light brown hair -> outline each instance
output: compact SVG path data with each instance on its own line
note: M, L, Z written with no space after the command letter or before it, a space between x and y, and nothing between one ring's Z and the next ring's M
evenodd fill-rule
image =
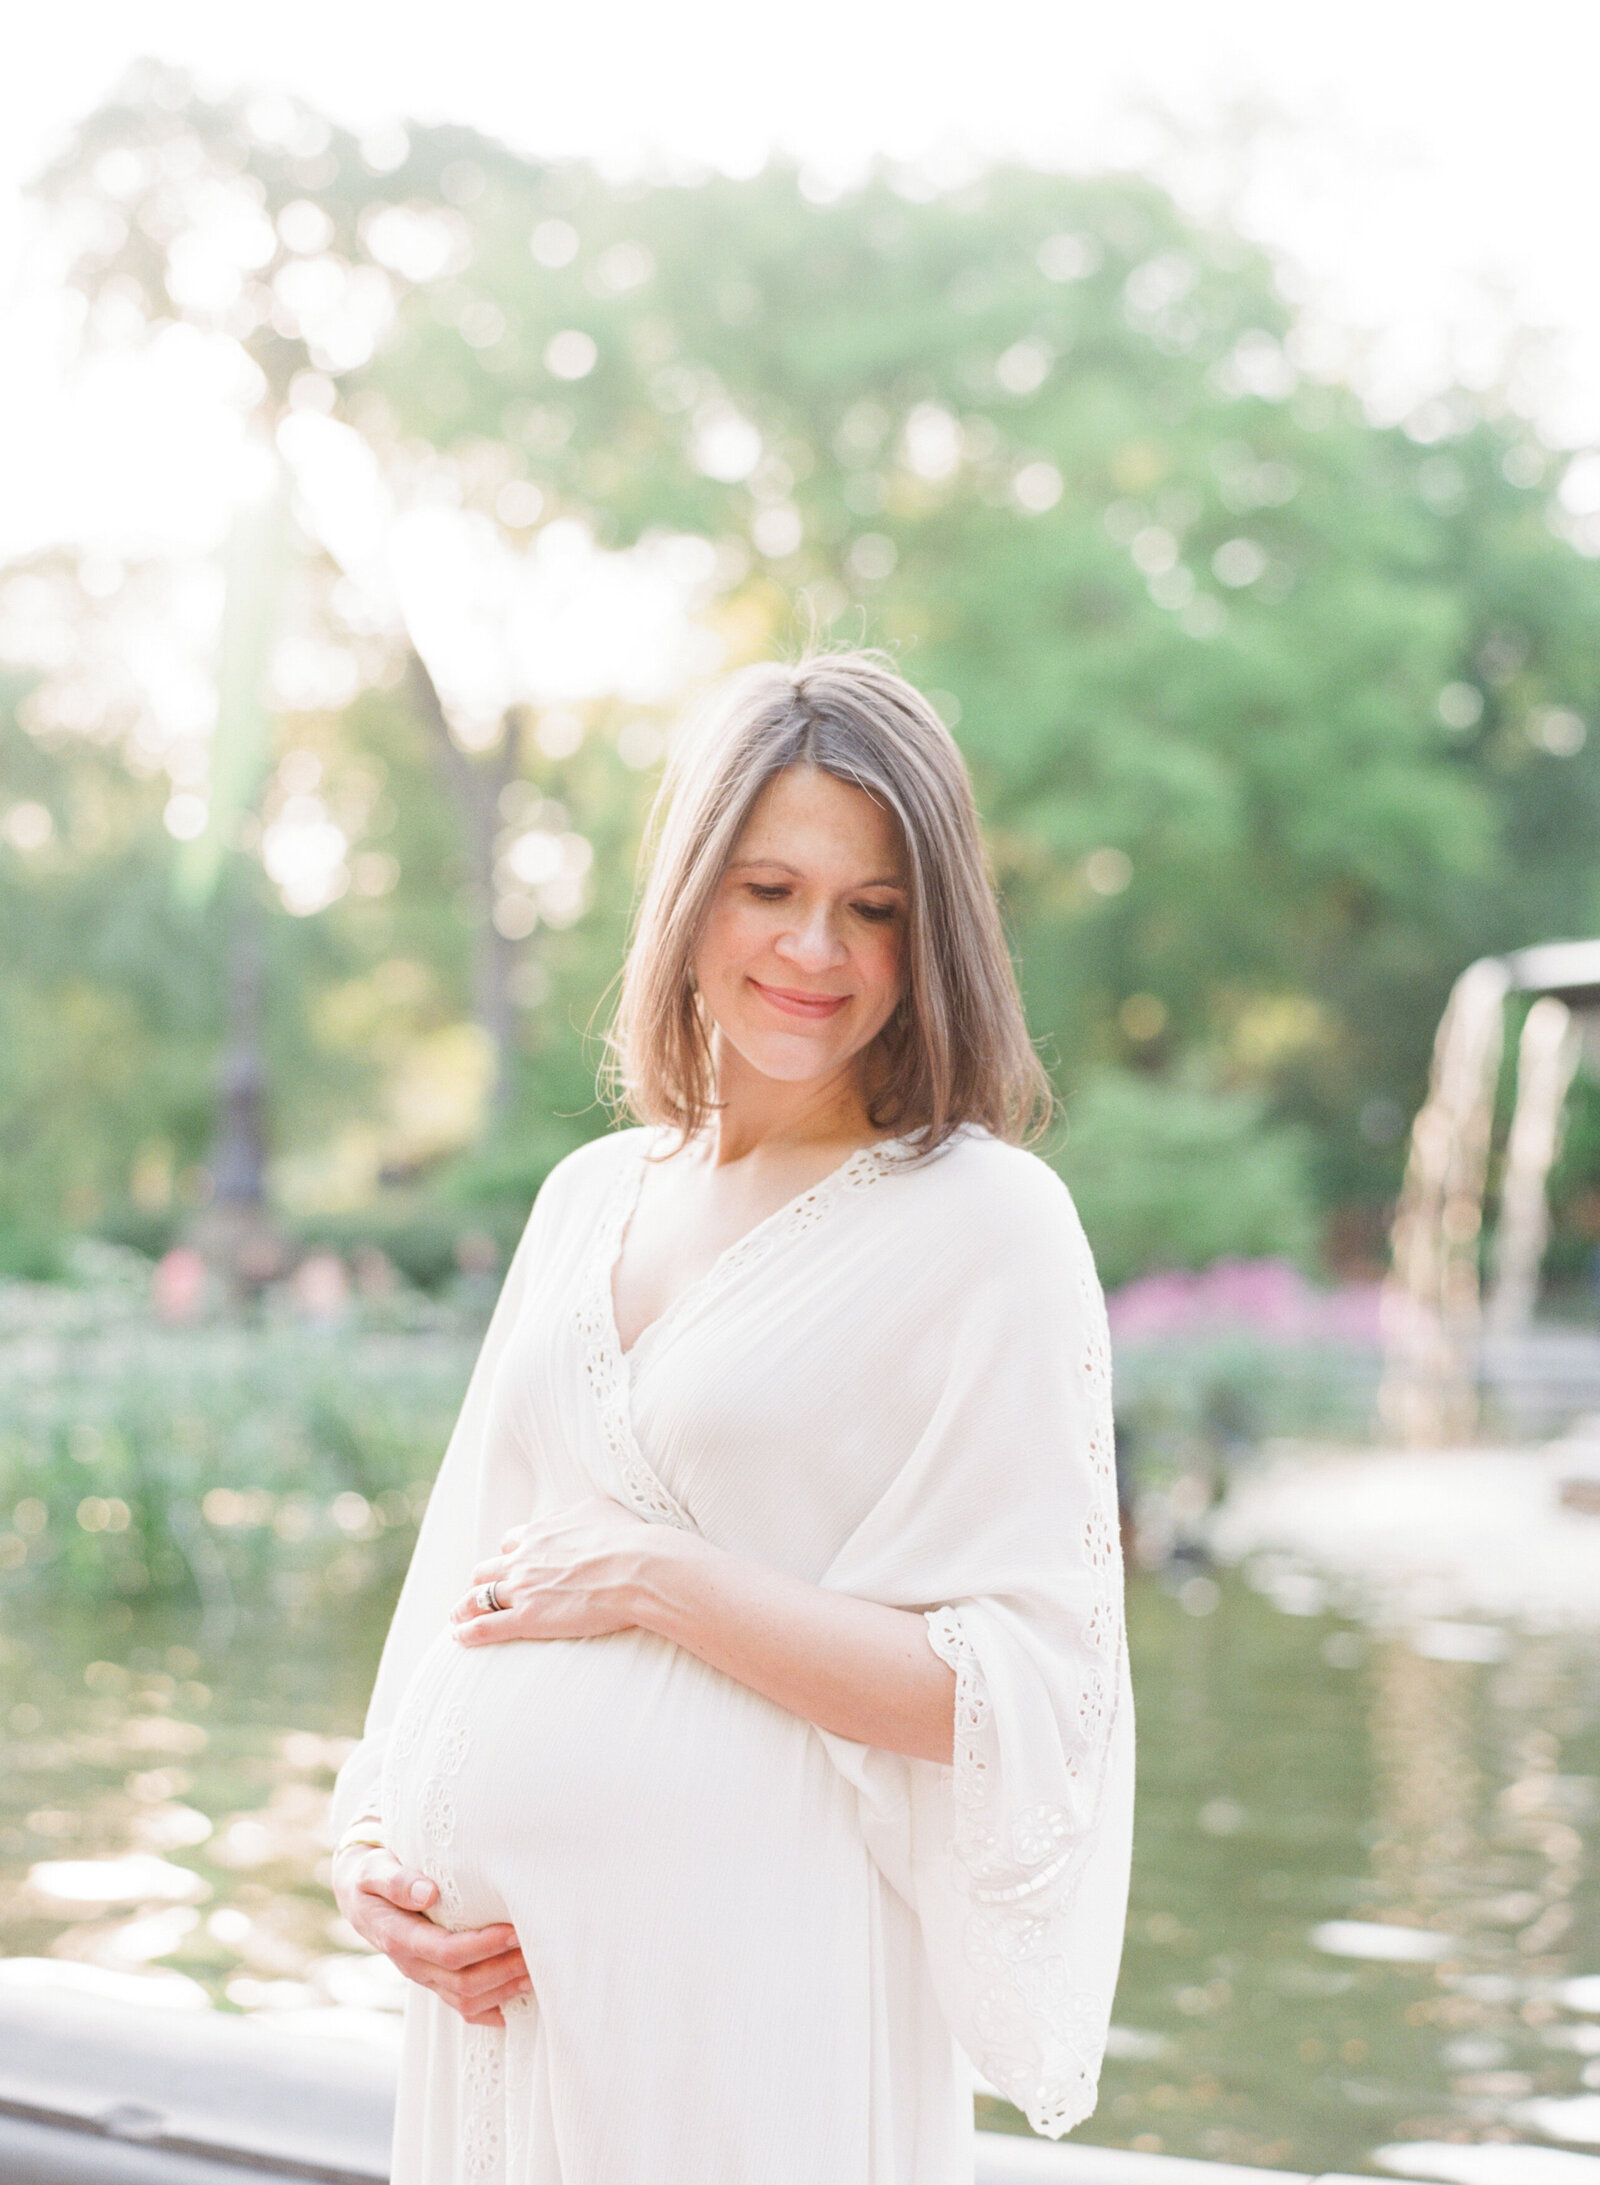
M872 1046L870 1118L931 1152L963 1124L977 1124L1014 1143L1036 1135L1050 1117L1049 1083L1029 1039L965 763L935 708L879 655L858 651L810 655L795 663L754 665L726 679L678 740L652 814L653 857L636 916L611 1037L612 1075L623 1104L642 1121L673 1125L687 1137L701 1130L715 1104L711 1026L693 983L692 960L718 885L762 789L790 766L813 766L861 789L894 814L904 843L910 885L901 1001Z

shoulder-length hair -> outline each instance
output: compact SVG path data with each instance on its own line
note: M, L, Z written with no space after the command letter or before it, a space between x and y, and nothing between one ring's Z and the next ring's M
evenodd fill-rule
M860 651L806 656L794 665L760 664L728 677L678 739L652 814L650 870L638 906L611 1036L611 1072L622 1105L642 1121L672 1125L687 1138L700 1131L716 1104L710 1021L694 985L693 958L719 883L763 788L791 766L813 766L865 791L896 817L906 853L909 895L901 1002L873 1045L868 1080L871 1120L932 1152L962 1125L976 1124L1013 1143L1038 1135L1052 1108L1047 1079L1029 1038L965 763L935 708L879 655Z

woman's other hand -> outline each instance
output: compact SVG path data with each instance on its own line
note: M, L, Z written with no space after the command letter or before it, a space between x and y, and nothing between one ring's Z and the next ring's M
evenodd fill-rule
M503 2005L532 1990L516 1931L509 1923L455 1932L435 1924L428 1914L438 1897L437 1885L381 1847L353 1845L334 1855L333 1889L341 1914L362 1938L391 1960L407 1979L435 1993L471 2025L503 2026Z
M665 1528L652 1525L609 1497L594 1496L524 1525L507 1535L500 1555L481 1562L472 1573L472 1588L451 1612L457 1639L467 1646L513 1640L589 1638L632 1627L638 1620L631 1605L644 1565ZM502 1607L497 1611L485 1609L479 1590L492 1583Z

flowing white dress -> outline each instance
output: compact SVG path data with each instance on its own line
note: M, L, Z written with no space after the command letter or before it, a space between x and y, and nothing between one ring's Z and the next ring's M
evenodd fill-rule
M737 1243L622 1355L610 1279L655 1133L625 1131L576 1152L548 1178L513 1262L424 1523L377 1678L365 1737L339 1778L337 1819L377 1810L396 1853L434 1876L446 1925L514 1922L534 1988L498 2029L472 2028L425 1990L409 1994L395 2144L394 2185L971 2185L971 2064L1054 2137L1091 2111L1119 1960L1132 1828L1132 1709L1123 1632L1105 1317L1090 1255L1065 1187L1041 1161L970 1128L922 1163L897 1141L866 1149ZM513 1524L598 1491L731 1550L846 1593L924 1612L931 1645L958 1673L953 1766L895 1756L820 1731L661 1638L643 1632L462 1650L446 1628L472 1568Z

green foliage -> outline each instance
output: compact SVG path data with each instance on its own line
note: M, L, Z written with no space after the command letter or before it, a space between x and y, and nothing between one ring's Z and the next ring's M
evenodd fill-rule
M1568 1305L1587 1315L1600 1288L1600 1082L1590 1061L1577 1073L1567 1102L1561 1152L1548 1186L1556 1214L1543 1268L1546 1284L1560 1285Z
M1108 1286L1155 1268L1199 1268L1221 1258L1285 1256L1305 1261L1315 1251L1316 1225L1302 1133L1266 1122L1259 1098L1158 1081L1127 1072L1106 1069L1069 1102L1067 1127L1058 1164L1070 1187Z
M328 1250L348 1259L376 1249L388 1259L405 1283L433 1296L448 1295L460 1280L463 1254L487 1258L484 1241L503 1270L520 1236L526 1212L546 1171L493 1171L487 1187L470 1196L453 1175L442 1188L429 1193L386 1192L375 1204L345 1213L307 1216L293 1226L294 1241L303 1248Z
M1373 1433L1380 1359L1373 1350L1330 1344L1286 1344L1242 1329L1118 1344L1115 1373L1119 1460L1139 1486L1150 1486L1188 1468L1215 1474L1264 1442L1282 1437L1365 1442Z
M831 204L810 202L790 169L693 185L619 184L581 165L532 162L461 129L413 128L402 166L378 176L350 137L308 117L301 147L255 137L247 112L156 70L91 118L43 187L81 247L74 279L154 327L173 316L169 247L221 189L271 219L308 197L329 217L328 280L381 279L395 307L370 356L276 306L253 274L224 321L259 370L266 428L304 399L351 427L398 476L426 459L463 505L520 551L553 519L576 519L611 547L686 531L716 548L706 620L729 663L821 632L886 643L957 724L989 827L1033 1025L1085 1129L1150 1135L1178 1201L1165 1228L1131 1179L1089 1221L1114 1270L1286 1238L1308 1251L1316 1222L1393 1194L1401 1147L1374 1118L1415 1109L1448 984L1474 955L1596 928L1600 736L1575 747L1569 719L1600 723L1600 569L1562 539L1557 470L1494 396L1455 394L1404 430L1375 426L1348 391L1304 380L1292 365L1294 316L1264 255L1133 177L1073 178L1000 168L956 192L913 201L880 177ZM515 1218L553 1159L599 1127L593 1035L621 949L649 780L618 753L637 707L590 703L580 749L553 759L517 708L487 753L452 748L403 662L362 641L370 685L342 711L279 720L278 749L313 752L355 858L394 859L395 885L270 925L270 1119L286 1198L336 1203L328 1153L363 1128L396 1141L382 1159L404 1185ZM91 774L112 835L63 824L48 855L0 851L0 893L31 922L21 962L1 975L0 1218L22 1234L98 1217L128 1226L136 1169L188 1170L203 1157L222 1022L223 917L173 924L157 792L118 774L110 746L6 727L15 791L65 806ZM486 925L509 790L536 796L595 851L583 917L500 944ZM453 1159L385 1121L418 1052L475 1013L505 1051L487 1142ZM1228 1152L1184 1170L1199 1081L1235 1097ZM333 576L306 537L299 580ZM418 253L394 246L399 206ZM21 1024L47 1027L19 1061Z
M124 1192L134 1151L148 1134L165 1133L181 1159L198 1157L207 1130L216 1023L207 988L206 941L170 903L158 793L124 769L113 752L84 739L40 741L18 723L15 683L0 692L0 778L8 802L41 807L51 820L49 840L28 851L0 842L0 927L6 941L0 973L0 1235L42 1238L89 1219Z
M143 1281L47 1292L0 1286L0 1583L12 1591L68 1585L77 1597L202 1594L230 1584L251 1585L303 1564L321 1568L348 1552L403 1560L430 1481L446 1446L480 1332L476 1322L402 1302L390 1327L357 1324L320 1331L288 1324L164 1328L150 1323Z

